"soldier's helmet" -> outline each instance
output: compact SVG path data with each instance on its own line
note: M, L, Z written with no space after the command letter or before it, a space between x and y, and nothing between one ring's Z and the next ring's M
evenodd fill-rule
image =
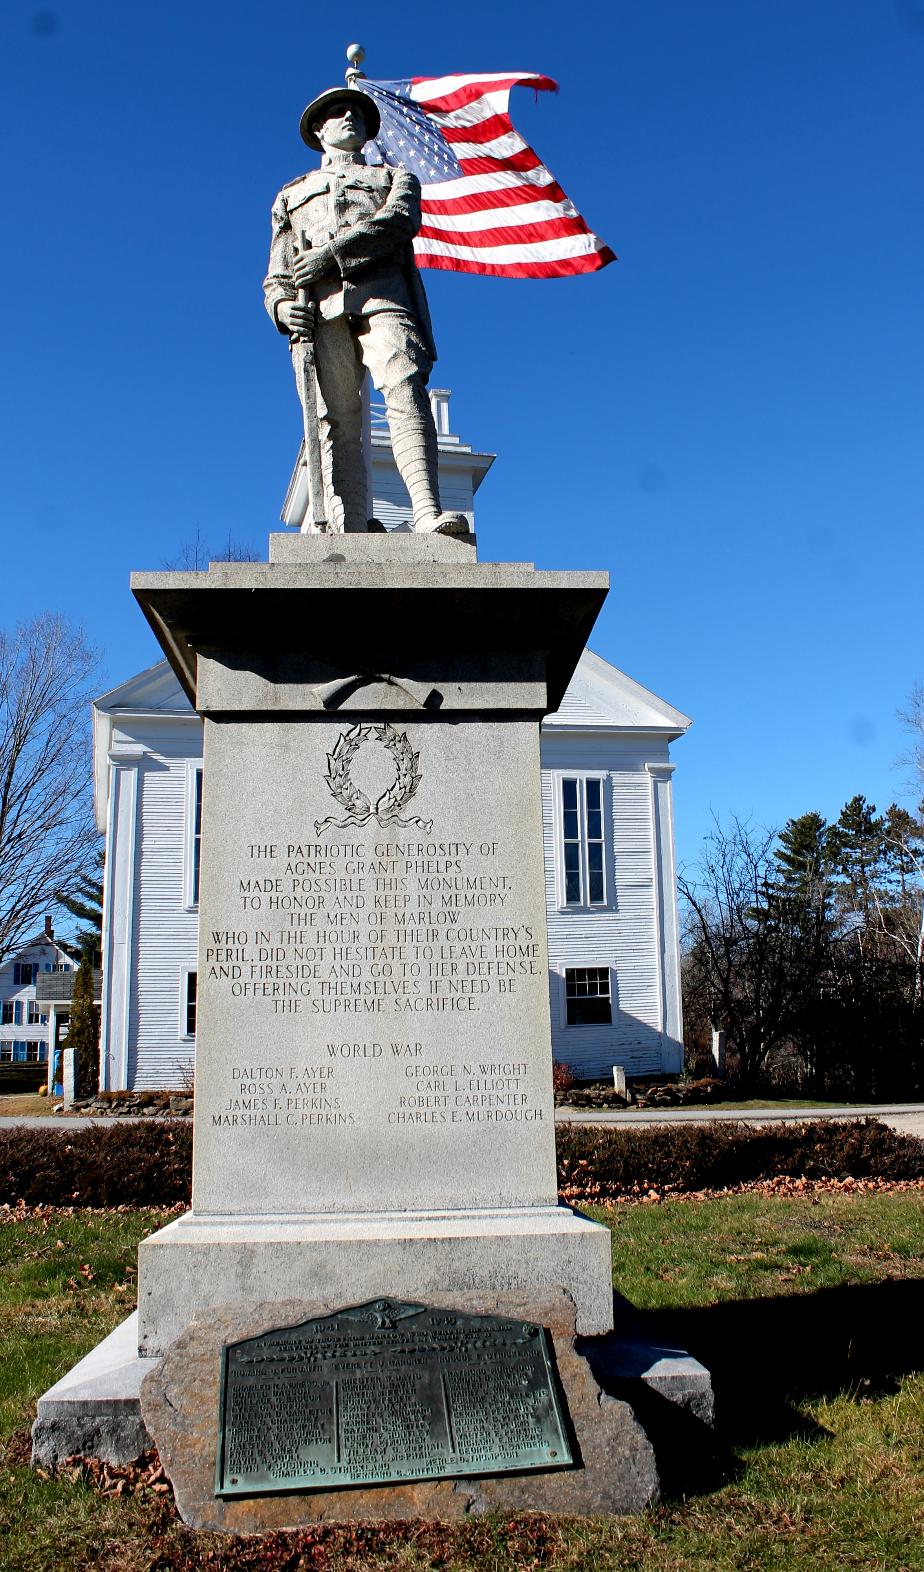
M340 86L329 89L319 95L308 105L301 116L300 130L303 141L315 151L323 151L313 129L314 124L328 115L336 106L349 104L361 113L366 127L368 141L377 135L380 125L379 111L371 96L354 88Z

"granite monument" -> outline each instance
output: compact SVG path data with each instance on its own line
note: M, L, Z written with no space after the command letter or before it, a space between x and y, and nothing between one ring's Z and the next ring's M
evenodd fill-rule
M435 433L424 389L434 353L426 306L409 247L419 220L419 187L403 170L365 166L361 153L377 110L354 85L321 94L301 117L304 140L323 152L322 169L285 187L275 205L266 306L291 343L303 408L315 529L270 538L268 563L212 563L207 572L135 573L131 585L140 607L204 723L204 760L192 1209L140 1245L138 1312L40 1401L33 1446L42 1463L79 1450L122 1461L154 1439L188 1523L251 1533L329 1518L459 1517L493 1507L590 1512L637 1510L658 1493L654 1450L628 1404L604 1393L597 1375L615 1360L609 1231L557 1201L539 763L539 722L558 706L608 589L605 573L537 571L531 563L481 563L464 518L439 511ZM413 502L413 532L368 531L359 390L367 368L385 396L395 456ZM702 1373L635 1345L632 1375L674 1399L703 1401Z

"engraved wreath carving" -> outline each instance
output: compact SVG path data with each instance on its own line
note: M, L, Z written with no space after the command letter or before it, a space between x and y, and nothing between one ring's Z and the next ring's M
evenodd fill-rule
M414 751L406 734L399 732L389 723L378 725L357 723L339 736L327 758L326 782L333 797L348 813L347 817L338 820L334 815L314 822L316 835L328 827L341 828L366 825L373 817L380 826L417 827L428 833L432 827L432 820L426 821L418 817L402 818L400 812L415 794L422 778L419 766L419 754ZM396 779L373 806L369 798L353 781L350 773L352 762L360 748L369 741L379 741L391 755L396 769Z

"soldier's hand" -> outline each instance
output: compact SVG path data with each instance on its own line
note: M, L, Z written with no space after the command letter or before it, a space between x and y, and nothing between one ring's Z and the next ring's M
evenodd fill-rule
M292 268L293 277L298 287L306 287L324 275L334 270L332 253L328 247L324 246L314 249L307 250L295 258Z
M313 332L316 308L313 303L300 304L296 301L282 301L277 308L277 317L282 326L294 337L309 337Z

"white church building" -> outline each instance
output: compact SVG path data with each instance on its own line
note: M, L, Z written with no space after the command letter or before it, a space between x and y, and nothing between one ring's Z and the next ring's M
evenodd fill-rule
M553 1055L582 1079L610 1078L616 1065L632 1076L677 1075L683 1062L670 744L688 730L690 719L588 649L584 652L559 709L541 725L541 761ZM106 693L94 703L94 788L97 822L106 839L103 939L101 1088L108 1091L184 1085L194 1065L202 776L202 724L165 660ZM443 505L467 513L474 526L474 495L494 457L476 452L449 431L448 392L431 393L439 440ZM389 529L403 526L411 510L393 465L387 434L373 414L369 455L374 514ZM303 464L298 463L283 508L283 523L301 524L306 506Z

